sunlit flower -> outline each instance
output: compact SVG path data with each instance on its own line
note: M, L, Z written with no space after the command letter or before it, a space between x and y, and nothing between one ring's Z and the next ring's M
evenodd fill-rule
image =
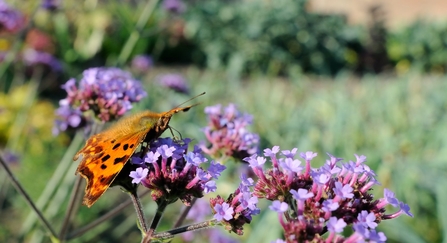
M215 198L210 198L210 205L213 211L215 219L225 226L226 230L232 231L239 235L243 235L243 225L251 222L253 215L257 215L261 211L257 208L258 198L248 189L252 186L247 187L244 183L241 183L238 189L225 200L219 195Z
M252 117L247 114L243 114L239 112L234 104L229 104L222 113L221 105L206 107L205 112L208 116L208 126L203 129L203 130L210 145L207 147L203 143L201 147L204 152L218 158L223 155L226 156L232 156L241 159L254 154L258 151L259 138L258 134L252 133L247 130L252 121Z
M160 138L149 143L149 152L143 156L141 160L137 159L130 160L138 167L131 176L132 179L138 178L142 185L150 189L153 200L158 202L163 200L168 203L172 203L180 199L185 205L189 205L193 197L198 198L203 197L204 193L215 191L216 185L212 179L217 177L211 175L211 173L198 166L208 161L201 153L200 149L196 148L192 151L188 151L188 145L191 139L184 139L180 141L175 141L170 138ZM148 172L142 179L142 168L147 168ZM141 157L141 154L137 154L132 158ZM219 173L226 167L219 167Z
M339 159L329 154L330 159L321 168L312 168L310 162L318 155L310 150L299 155L306 163L302 169L290 169L301 164L299 160L294 159L297 149L279 151L279 146L263 150L266 157L254 155L245 159L258 177L253 194L259 198L265 198L273 202L271 209L277 212L283 212L287 215L279 214L279 220L284 230L287 242L301 242L305 241L320 242L336 242L343 241L344 237L340 234L347 225L353 227L354 233L349 238L350 242L356 242L364 240L382 242L387 239L383 233L374 230L379 223L384 220L394 218L402 214L412 216L407 205L397 200L391 191L385 188L385 197L376 201L370 192L372 186L376 184L375 173L364 164L366 157L356 155L356 161L341 163ZM385 207L389 204L399 208L398 212L391 214L385 214ZM274 168L268 169L264 168L268 158ZM330 232L326 239L321 237L324 233L324 229ZM286 212L285 205L292 205ZM277 154L282 154L285 158L278 158ZM278 199L285 200L281 204Z
M67 93L67 97L60 101L60 107L57 111L58 119L54 122L56 123L54 132L64 131L69 127L78 128L88 120L86 113L91 113L102 122L110 121L121 117L132 108L132 104L141 100L146 94L142 87L140 82L132 78L130 74L117 68L91 68L84 71L82 79L78 82L73 78L67 81L62 87Z

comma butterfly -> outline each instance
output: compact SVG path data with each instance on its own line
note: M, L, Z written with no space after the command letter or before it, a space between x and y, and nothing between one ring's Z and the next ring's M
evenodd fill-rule
M82 155L82 160L79 165L76 172L86 179L87 182L83 204L90 208L108 188L118 174L135 151L141 142L145 141L149 142L157 138L168 128L171 117L176 113L183 111L187 111L197 104L185 107L177 107L165 112L157 113L150 111L145 111L122 119L108 129L92 136L88 139L84 147L77 152L73 159L76 160Z

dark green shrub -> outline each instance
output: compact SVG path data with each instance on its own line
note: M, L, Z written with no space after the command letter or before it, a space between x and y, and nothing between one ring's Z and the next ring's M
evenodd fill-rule
M290 68L298 68L303 72L309 72L319 74L334 74L345 68L351 68L356 65L358 53L355 47L359 46L360 40L358 29L348 26L344 16L311 13L306 9L307 0L284 0L272 2L254 1L241 1L227 2L215 0L211 1L201 1L191 7L185 18L187 22L187 37L194 43L198 44L198 49L206 58L206 66L214 68L224 66L236 71L255 71L259 70L274 74L286 73Z
M399 72L405 72L411 67L418 69L423 72L445 73L447 70L447 23L437 24L421 21L417 21L406 28L391 34L388 40L388 52L389 56L396 66L396 70Z

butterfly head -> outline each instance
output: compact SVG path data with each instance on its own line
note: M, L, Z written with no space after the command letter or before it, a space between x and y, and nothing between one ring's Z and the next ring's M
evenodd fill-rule
M198 105L196 104L193 105L185 107L178 107L174 108L169 111L162 113L162 114L158 120L156 126L158 129L158 130L162 132L166 130L169 126L170 119L171 119L173 115L179 112L184 112L188 111L191 107Z

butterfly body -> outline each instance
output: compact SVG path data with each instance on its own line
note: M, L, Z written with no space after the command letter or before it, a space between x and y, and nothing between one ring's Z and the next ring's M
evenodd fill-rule
M89 138L83 148L77 152L73 159L76 160L82 155L82 159L78 167L76 172L86 179L87 183L83 203L90 208L108 188L115 178L138 147L139 144L144 141L149 142L159 137L169 126L169 122L172 116L176 113L189 110L194 105L185 107L172 109L166 112L158 113L147 111L123 118L108 129Z

